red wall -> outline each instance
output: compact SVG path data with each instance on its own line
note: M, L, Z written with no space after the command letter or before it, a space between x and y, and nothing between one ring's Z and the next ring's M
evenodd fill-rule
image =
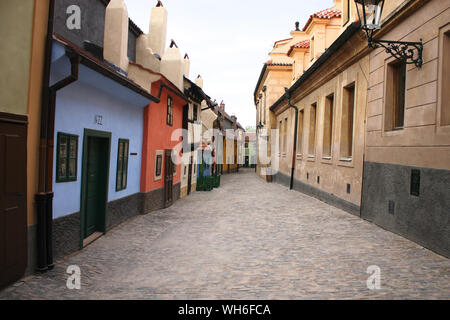
M185 100L163 86L160 103L151 102L146 108L144 112L144 128L141 179L141 192L148 192L154 190L159 189L164 187L164 158L162 167L163 177L161 180L155 181L155 163L156 151L170 149L174 149L182 141L170 141L173 131L182 128L182 124L183 106L187 104ZM167 101L169 95L173 100L173 126L166 125L167 115ZM164 79L162 79L152 84L151 94L155 96L159 95L161 83L163 82L178 91L175 87ZM180 182L181 168L181 164L178 164L177 171L173 183L176 184Z

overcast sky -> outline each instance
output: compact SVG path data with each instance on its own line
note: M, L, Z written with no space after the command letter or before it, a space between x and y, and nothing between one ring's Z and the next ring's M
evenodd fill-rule
M302 28L312 13L334 6L332 0L175 0L162 0L163 4L168 11L168 35L167 46L173 38L183 54L188 53L191 60L191 79L195 79L199 73L204 78L204 89L207 94L218 101L225 100L227 113L236 115L239 121L244 127L255 125L255 109L253 101L253 93L264 62L268 60L268 54L272 49L274 41L290 37L290 33L294 28L296 20ZM151 8L156 5L157 0L125 0L131 18L144 32L148 34Z

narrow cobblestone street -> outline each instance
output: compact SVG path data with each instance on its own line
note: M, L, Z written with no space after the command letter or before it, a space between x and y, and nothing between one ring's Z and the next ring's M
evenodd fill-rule
M244 170L237 174L222 176L222 187L210 193L196 193L175 203L171 208L138 217L120 226L84 250L58 262L54 270L45 274L28 278L1 292L0 299L356 299L450 299L450 261L405 239L315 199L289 190L277 184L267 184L256 176L253 171ZM70 265L80 265L82 286L81 290L69 290L66 286L67 275L66 268ZM371 264L381 267L381 290L372 291L367 288L366 281L369 276L366 271Z

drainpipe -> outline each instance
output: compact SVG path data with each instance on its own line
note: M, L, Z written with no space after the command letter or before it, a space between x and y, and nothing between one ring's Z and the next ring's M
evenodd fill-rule
M49 0L49 8L47 32L45 50L44 67L42 83L43 83L42 92L41 119L39 158L39 171L38 192L35 196L37 212L37 271L45 271L53 267L52 264L47 262L47 245L49 241L47 239L47 204L49 199L51 201L53 194L46 189L47 159L47 147L48 125L50 93L49 86L52 49L52 41L54 13L55 0Z
M53 38L53 27L55 0L49 0L49 9L48 26L45 53L42 95L41 129L40 138L39 163L39 173L38 192L35 197L37 209L37 271L43 272L53 268L53 248L52 244L53 214L53 165L54 143L54 128L56 97L56 92L78 79L78 75L79 57L68 52L68 55L71 61L71 75L50 87L50 76Z
M292 104L291 101L291 93L290 93L288 88L285 88L288 100L288 105L293 108L294 108L295 112L295 118L294 137L294 141L292 157L291 182L290 180L290 190L293 190L294 186L295 165L296 163L297 143L297 139L298 139L297 135L298 129L298 117L299 111L298 107Z

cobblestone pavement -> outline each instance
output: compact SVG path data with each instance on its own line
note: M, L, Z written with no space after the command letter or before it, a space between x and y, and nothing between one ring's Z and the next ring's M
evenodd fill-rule
M450 261L403 238L317 200L279 185L265 183L250 170L237 174L223 176L221 188L210 192L197 193L175 203L171 208L138 217L117 228L84 250L59 262L53 271L26 279L0 292L0 299L388 299L450 299ZM66 268L70 265L80 265L82 286L81 290L66 289ZM381 290L372 291L367 288L367 268L372 265L381 267Z

